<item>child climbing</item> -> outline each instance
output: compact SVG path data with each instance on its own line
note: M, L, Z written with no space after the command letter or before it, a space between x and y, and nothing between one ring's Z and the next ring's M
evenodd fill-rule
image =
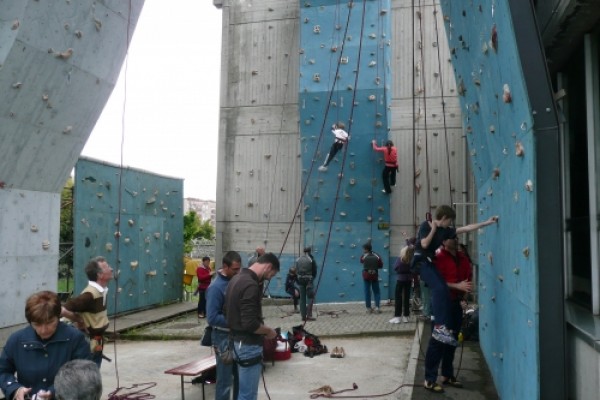
M348 134L345 130L345 124L341 121L332 126L332 132L335 137L334 142L332 145L323 165L318 168L319 171L323 172L327 171L329 163L331 162L333 158L348 140Z
M372 142L372 146L375 151L382 152L384 153L385 166L382 173L382 177L384 188L382 192L388 194L392 193L391 187L396 186L396 172L398 171L397 150L392 141L391 140L387 140L384 147L378 147L377 143L374 139Z

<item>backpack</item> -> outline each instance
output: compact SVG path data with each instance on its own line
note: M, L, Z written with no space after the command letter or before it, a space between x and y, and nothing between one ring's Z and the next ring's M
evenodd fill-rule
M297 273L299 277L300 276L307 275L312 276L313 270L313 262L311 258L307 255L305 254L297 259L296 262Z

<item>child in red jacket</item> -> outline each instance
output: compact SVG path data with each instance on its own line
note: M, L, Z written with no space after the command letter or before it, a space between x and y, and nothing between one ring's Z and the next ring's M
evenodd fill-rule
M197 290L199 294L198 309L198 318L205 318L206 314L206 298L205 293L207 289L211 282L211 278L212 272L210 266L210 257L206 256L202 258L202 263L197 267L196 272L198 280L198 286Z

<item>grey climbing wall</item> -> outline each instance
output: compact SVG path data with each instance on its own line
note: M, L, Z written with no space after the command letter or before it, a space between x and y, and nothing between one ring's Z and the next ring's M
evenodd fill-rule
M0 298L5 312L0 313L0 328L25 322L23 311L25 300L32 293L43 289L56 290L57 276L60 193L116 82L131 37L143 5L143 0L124 1L118 0L39 1L35 0L2 0L0 4L0 163L0 267L3 277L0 283Z
M109 313L114 314L178 300L182 297L183 245L183 180L162 176L139 170L112 165L81 157L75 168L74 215L74 249L75 293L81 291L88 283L84 268L89 259L96 256L104 256L116 272L119 278L109 285Z

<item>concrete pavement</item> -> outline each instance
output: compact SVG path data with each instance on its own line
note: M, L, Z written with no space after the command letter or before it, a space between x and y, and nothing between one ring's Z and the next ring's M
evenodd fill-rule
M265 383L271 399L310 399L309 390L328 384L336 390L350 388L354 382L359 386L357 390L341 393L337 396L358 396L363 399L375 395L384 399L454 399L477 400L498 398L477 342L467 342L462 351L457 352L456 366L462 353L459 378L466 386L462 389L449 388L444 394L433 394L423 389L423 358L430 327L412 317L409 324L391 324L387 321L393 317L393 305L383 305L381 314L367 314L363 303L317 304L313 313L317 320L306 323L305 330L317 335L328 348L343 346L347 355L344 359L332 359L326 354L310 358L295 352L290 360L268 364L265 370ZM102 370L106 395L120 386L128 386L145 382L155 382L156 386L147 390L157 398L167 400L180 398L178 377L164 374L165 370L209 354L211 349L198 345L207 320L197 320L194 302L182 302L124 316L112 321L120 338L115 345L109 344L106 351L108 357L116 357L117 363L104 363ZM266 324L287 331L302 323L299 314L293 314L290 302L265 299L263 309ZM186 378L185 390L187 399L201 399L201 389ZM214 386L206 386L207 400L214 397ZM258 399L269 399L261 382Z

